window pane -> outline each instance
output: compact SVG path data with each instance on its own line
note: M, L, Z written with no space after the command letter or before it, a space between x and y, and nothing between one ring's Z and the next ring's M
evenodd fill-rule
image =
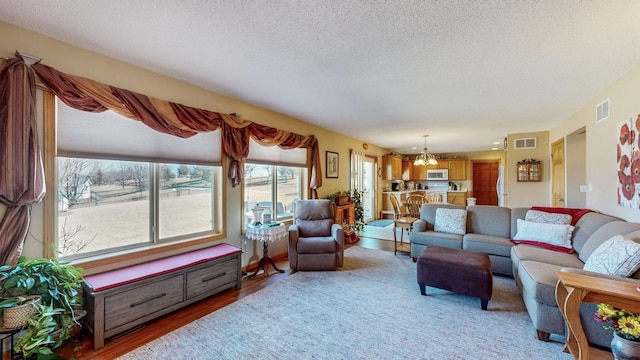
M149 191L149 167L147 163L58 157L57 161L58 171L58 250L62 256L70 256L119 247L150 242Z
M303 198L302 193L303 186L302 185L302 174L303 170L301 168L278 166L277 169L277 175L276 214L277 219L281 219L290 218L292 215L292 204L294 200L299 200Z
M167 238L202 232L210 231L214 229L213 197L214 167L173 164L160 164L159 170L159 212L160 238Z
M251 210L257 206L259 206L272 214L273 184L272 178L273 170L273 166L269 165L252 164L246 163L245 166L245 178L244 182L245 188L245 219L246 223L251 223L254 219ZM257 219L255 220L262 221L262 219Z

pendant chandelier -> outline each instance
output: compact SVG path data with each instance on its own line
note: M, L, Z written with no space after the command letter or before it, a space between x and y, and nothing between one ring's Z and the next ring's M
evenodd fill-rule
M419 166L433 165L437 165L438 163L434 155L428 153L427 148L426 141L426 137L427 139L428 135L423 135L425 144L423 150L420 154L416 156L414 163L414 165Z

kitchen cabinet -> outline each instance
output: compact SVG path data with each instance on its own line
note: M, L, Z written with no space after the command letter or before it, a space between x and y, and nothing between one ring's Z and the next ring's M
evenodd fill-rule
M431 170L434 169L449 169L449 160L438 159L438 164L436 165L427 165L426 168Z
M517 182L537 182L541 181L542 177L542 170L540 161L534 161L530 162L518 162L517 167Z
M449 160L448 168L449 170L449 180L466 180L466 159L455 159L453 160Z
M462 205L466 205L466 192L447 192L447 202L451 204Z
M397 180L402 179L402 159L396 156L392 155L383 155L382 158L382 168L383 172L382 176L383 180Z
M403 160L402 163L402 180L406 181L410 180L417 179L413 174L413 168L414 170L413 161L409 160Z
M417 165L413 165L413 161L412 163L413 171L413 179L416 180L426 180L426 173L427 167L425 166Z

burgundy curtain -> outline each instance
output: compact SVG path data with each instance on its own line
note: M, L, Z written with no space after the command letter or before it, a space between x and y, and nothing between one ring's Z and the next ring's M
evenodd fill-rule
M25 63L21 58L13 58L6 61L0 72L0 133L3 138L0 142L0 202L7 207L6 213L0 222L0 263L15 265L21 253L28 230L31 218L31 205L39 202L44 198L45 192L44 173L37 135L35 96L36 89L34 76Z
M251 122L232 115L203 110L152 98L137 93L103 84L87 79L63 73L42 64L36 64L32 67L44 83L64 102L70 107L80 110L98 112L108 109L128 118L141 121L146 125L160 132L182 137L188 137L204 131L214 131L222 127L223 150L232 159L229 166L228 177L234 187L240 184L243 178L242 161L247 158L249 149L249 139L252 138L265 146L278 146L284 149L301 148L309 148L311 173L310 178L311 198L317 198L317 190L322 184L321 167L317 139L313 136L304 136Z

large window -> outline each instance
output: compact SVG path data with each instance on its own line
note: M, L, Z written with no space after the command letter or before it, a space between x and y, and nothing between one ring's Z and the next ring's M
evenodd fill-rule
M58 101L57 108L58 154L56 158L57 228L56 248L61 256L70 260L162 243L206 238L222 234L222 178L220 134L201 134L189 139L180 139L154 131L139 123L110 112L95 114L75 110Z
M254 219L252 210L257 206L272 214L271 218L280 221L292 219L292 206L293 201L306 198L307 181L307 149L299 148L285 150L277 146L262 146L252 139L249 144L249 154L244 166L244 208L245 214L244 221L245 225L260 219Z
M259 164L253 163L245 163L244 193L245 201L245 225L254 221L252 209L257 206L272 214L272 219L282 221L292 218L292 205L293 201L305 198L306 181L306 177L307 172L306 168L299 167Z

